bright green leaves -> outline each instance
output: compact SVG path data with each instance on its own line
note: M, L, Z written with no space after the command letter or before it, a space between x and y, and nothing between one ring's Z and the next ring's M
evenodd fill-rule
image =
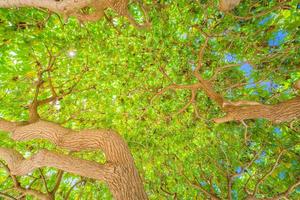
M33 99L37 77L37 61L41 63L43 69L49 68L49 56L57 56L51 74L53 84L57 93L64 93L74 86L73 93L38 109L42 118L61 123L65 126L76 129L91 128L109 128L118 131L126 140L131 150L150 199L172 199L176 193L177 199L204 199L205 195L190 185L190 181L216 193L221 198L227 198L227 173L235 173L240 170L240 175L233 180L233 196L237 199L245 198L244 186L250 176L249 189L253 190L260 177L271 168L281 149L287 150L278 166L260 187L260 197L270 197L277 192L283 192L290 185L294 183L299 170L299 135L299 122L295 121L293 127L287 123L274 126L266 120L259 119L246 121L249 141L245 142L245 125L233 122L217 125L211 120L222 114L219 107L201 91L197 92L195 105L199 112L200 119L195 116L195 107L191 105L186 111L178 115L174 114L188 102L191 92L187 90L168 91L151 102L154 95L163 88L173 83L184 85L198 82L192 74L197 64L199 49L204 42L203 32L212 35L205 51L200 71L205 79L214 78L212 82L214 89L222 94L227 100L253 100L265 103L274 103L294 97L296 93L292 88L293 83L300 78L299 67L299 34L295 28L299 21L299 12L295 8L297 1L288 2L289 9L275 10L260 17L255 17L248 20L240 20L231 15L244 16L265 12L277 5L278 1L243 1L231 14L218 12L217 1L144 1L148 10L152 25L151 29L144 31L135 30L126 19L117 17L115 13L107 10L107 15L111 22L103 19L95 23L80 24L73 18L65 22L57 15L53 13L48 19L48 14L34 9L0 10L0 113L3 118L20 121L29 119L27 106ZM69 199L112 199L107 187L96 181L88 180L79 184L71 193ZM6 133L0 133L0 146L13 147L27 157L44 148L65 152L46 141L13 142ZM63 199L72 185L76 184L82 178L65 173L56 199ZM100 152L82 152L73 155L86 159L104 162L105 158ZM43 75L44 85L38 99L51 97L49 75ZM46 167L44 171L50 188L53 187L57 171ZM12 183L2 169L0 175L0 190L11 187ZM274 39L279 30L287 33L279 46L269 46L269 40ZM129 11L141 23L144 19L140 6L133 4ZM32 175L20 179L23 186L30 184L39 174L36 170ZM253 70L247 74L240 66L249 63ZM245 172L241 169L258 154L253 164ZM40 179L32 187L45 192ZM229 62L225 56L229 54L233 57ZM239 64L236 66L221 68L229 64ZM271 81L276 87L270 89ZM295 193L290 197L296 199Z

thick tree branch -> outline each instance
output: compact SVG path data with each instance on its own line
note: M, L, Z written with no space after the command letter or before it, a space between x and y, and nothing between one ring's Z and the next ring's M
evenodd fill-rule
M8 0L0 0L0 8L16 8L25 7L44 8L49 10L49 11L61 14L66 17L73 16L77 17L81 21L96 21L100 19L104 16L104 11L108 8L110 8L117 12L118 14L127 18L131 24L138 28L148 28L150 25L150 23L146 21L144 24L138 24L130 14L127 9L129 1L127 0L75 0L77 1L71 0L64 0L60 1L54 0ZM80 9L87 8L94 8L94 12L90 14L86 14L80 11L82 10Z
M296 97L294 98L277 104L271 105L266 105L255 102L226 102L223 108L223 110L228 114L224 117L215 119L215 123L222 123L230 121L241 121L247 119L265 118L275 123L279 123L293 120L300 117L300 97Z
M57 124L40 120L34 123L17 127L9 124L9 122L1 120L0 127L4 127L8 131L12 132L12 139L19 141L25 141L35 139L45 139L50 141L60 147L71 151L90 150L100 149L105 153L106 159L106 163L102 165L95 162L80 159L65 155L54 153L44 150L27 160L24 159L22 155L13 150L1 148L0 157L7 162L11 171L15 175L24 175L37 168L47 166L56 168L85 177L105 181L108 185L115 199L120 200L134 199L138 200L147 199L146 195L144 191L142 182L134 165L133 158L127 145L121 137L115 132L107 130L94 130L74 131L63 127Z
M57 1L53 0L42 0L44 1L36 0L1 0L0 3L0 7L4 8L27 7L44 8L48 9L53 12L62 13L66 13L74 11L84 7L90 4L91 0L76 0L78 1L70 0Z
M222 111L227 113L224 117L215 119L213 120L217 123L222 123L230 121L242 121L248 119L264 118L269 120L275 123L287 122L300 117L300 97L298 96L292 99L272 105L268 105L262 104L258 102L252 101L242 100L234 102L226 101L223 96L215 91L212 84L209 80L204 79L199 72L203 64L204 51L208 45L208 42L210 37L207 33L203 33L205 37L205 43L200 47L198 55L198 63L196 68L194 71L194 75L197 79L198 83L187 85L179 85L175 83L168 86L160 91L152 98L151 103L154 99L154 98L164 93L169 90L187 89L192 91L192 96L188 103L179 112L183 112L187 107L191 105L196 95L196 91L200 90L204 91L207 96L218 104ZM235 64L226 66L227 67L237 66Z
M114 170L112 166L106 165L102 165L92 161L83 160L81 159L44 150L39 151L36 155L33 156L29 159L25 159L21 154L16 151L12 149L4 148L0 147L0 153L1 159L5 160L9 168L12 175L20 176L25 175L37 168L48 166L49 167L54 167L65 171L83 176L99 180L105 180L109 178L112 174ZM84 170L88 168L90 170Z
M224 12L229 11L233 9L239 4L241 0L220 0L219 7L220 10Z

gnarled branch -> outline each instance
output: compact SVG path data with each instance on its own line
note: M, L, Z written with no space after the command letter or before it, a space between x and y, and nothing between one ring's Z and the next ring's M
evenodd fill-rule
M129 0L75 0L77 1L71 0L64 0L60 1L54 0L8 0L0 0L0 8L16 8L25 7L44 8L49 10L53 12L61 14L66 17L73 16L77 17L81 21L96 21L100 19L104 16L104 11L108 8L110 8L117 12L118 14L127 18L131 24L139 28L148 28L150 25L149 21L143 24L139 24L136 22L128 11L128 6ZM87 14L80 11L84 8L94 8L95 10L92 14Z
M19 141L23 141L35 139L45 139L50 141L58 146L72 151L89 150L101 149L105 153L106 159L106 163L102 164L73 157L43 150L26 161L22 155L13 150L2 148L0 150L0 157L7 162L11 171L15 175L24 175L37 168L46 166L58 168L58 169L86 177L104 181L107 183L115 199L120 200L135 199L137 200L148 199L144 191L142 182L135 167L133 158L127 145L121 137L115 132L107 130L93 130L75 131L63 127L57 124L40 120L34 123L26 125L15 126L13 122L9 122L2 120L0 123L0 128L4 127L6 131L12 132L12 139Z
M224 12L229 11L233 9L239 4L241 0L220 0L219 7L220 10Z

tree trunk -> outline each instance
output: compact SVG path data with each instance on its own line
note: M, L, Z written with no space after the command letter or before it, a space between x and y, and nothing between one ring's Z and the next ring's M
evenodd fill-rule
M143 187L142 181L134 164L134 161L127 145L121 137L115 132L108 130L91 130L75 131L63 127L54 123L44 121L40 121L27 125L19 125L16 123L0 120L0 130L12 132L12 138L17 141L25 141L35 139L45 139L50 141L58 146L72 151L91 150L100 149L105 153L106 159L106 163L100 164L93 161L89 161L67 155L51 152L46 150L42 150L38 153L29 159L24 159L22 155L12 149L0 148L0 158L6 161L13 175L24 175L39 167L54 167L67 172L73 173L78 175L107 182L115 200L145 200L147 197Z

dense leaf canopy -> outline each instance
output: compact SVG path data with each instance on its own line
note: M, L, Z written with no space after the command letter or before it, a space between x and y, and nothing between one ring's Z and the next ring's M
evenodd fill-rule
M217 0L159 0L151 1L145 0L129 4L129 11L137 22L143 23L146 11L152 26L147 29L137 29L125 18L110 10L105 11L105 18L95 22L80 23L76 18L63 19L59 14L36 8L0 8L0 117L12 121L25 121L29 119L28 105L33 101L40 72L46 70L41 76L42 83L38 99L45 99L50 96L53 88L61 98L39 107L38 113L42 119L52 121L73 129L112 129L118 132L128 144L143 182L149 199L244 199L253 193L256 198L271 198L286 192L289 199L299 199L300 159L299 133L300 129L299 118L279 123L261 118L215 123L214 119L227 115L218 103L208 96L203 89L178 89L169 86L198 84L198 80L194 74L196 69L217 93L229 102L244 100L266 104L277 104L297 97L300 93L295 84L300 78L299 26L300 20L298 1L256 0L245 0L229 12L220 12ZM111 193L104 183L65 172L55 198L64 199L69 193L69 199L112 199ZM66 154L70 153L44 140L34 140L16 143L7 132L0 132L0 146L13 148L28 158L41 149L47 149ZM35 189L43 192L54 187L58 171L54 168L44 167L18 179L22 187ZM17 198L22 194L12 189L15 185L4 167L0 169L0 192ZM71 154L84 159L104 162L105 158L101 151L84 151ZM28 194L25 199L34 199Z

